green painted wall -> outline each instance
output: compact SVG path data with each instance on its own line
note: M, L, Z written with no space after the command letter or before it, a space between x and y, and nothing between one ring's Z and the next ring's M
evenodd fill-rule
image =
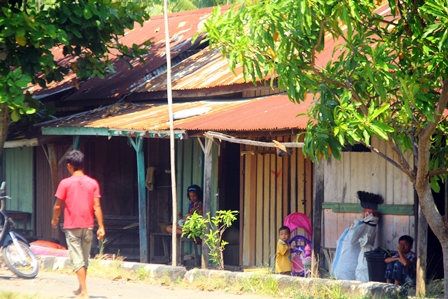
M196 184L203 188L204 170L204 154L201 146L197 138L190 138L192 139L180 140L176 140L176 175L178 211L184 215L186 212L188 204L187 187L193 184ZM217 188L218 184L217 179L218 154L219 148L216 144L213 144L212 149L213 160L212 171L213 176L212 185L211 203L210 204L211 216L216 215L218 197L216 195L218 192ZM185 250L188 253L194 253L191 244L187 243ZM204 145L204 139L202 138L202 142Z
M189 185L196 184L203 188L204 160L204 155L200 143L196 138L181 140L176 140L176 169L177 193L178 211L185 215L188 204L188 199L186 190ZM211 201L211 214L215 216L217 205L217 197L214 195L217 194L217 177L218 153L219 147L214 143L212 147L213 162L212 171L213 175ZM205 141L202 139L203 145Z
M4 172L3 176L6 183L6 194L12 198L6 201L6 210L11 210L29 212L34 214L34 202L33 198L34 182L33 177L34 173L33 152L33 147L25 147L19 148L5 149L3 158ZM34 229L33 223L34 223L33 214L31 221L28 222L27 229ZM17 220L17 225L22 228L21 222Z

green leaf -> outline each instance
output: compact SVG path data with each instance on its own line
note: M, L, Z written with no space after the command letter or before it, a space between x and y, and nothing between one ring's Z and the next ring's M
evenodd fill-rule
M11 119L13 122L17 122L20 118L20 114L18 110L16 109L12 111L11 114Z
M93 15L91 9L90 11L90 7L88 6L86 6L83 11L84 18L87 20L91 19Z

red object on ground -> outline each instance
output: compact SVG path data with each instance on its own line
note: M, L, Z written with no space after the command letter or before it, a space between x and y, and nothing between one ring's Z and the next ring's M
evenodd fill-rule
M38 256L45 255L50 256L67 257L68 255L68 251L65 247L53 242L42 240L38 240L30 243L30 248L33 253Z
M54 242L43 240L36 240L36 241L29 243L32 245L36 245L40 246L45 247L56 249L60 249L67 250L67 248L61 245Z

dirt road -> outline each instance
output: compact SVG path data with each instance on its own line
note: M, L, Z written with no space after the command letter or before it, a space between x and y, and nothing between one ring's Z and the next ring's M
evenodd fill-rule
M141 299L146 298L181 299L209 299L213 298L226 299L271 299L268 297L242 294L244 295L229 294L222 291L215 291L211 292L207 291L191 290L165 286L147 284L131 282L115 281L92 277L88 277L89 296L93 299ZM6 270L0 270L0 292L16 292L24 294L45 296L49 299L64 298L75 298L72 291L77 288L77 282L75 274L70 275L54 272L47 272L41 271L35 279L25 280L16 277Z

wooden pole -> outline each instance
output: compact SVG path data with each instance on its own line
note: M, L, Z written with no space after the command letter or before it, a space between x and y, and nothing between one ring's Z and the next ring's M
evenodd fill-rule
M143 149L143 137L136 137L136 142L130 137L128 137L136 152L137 162L137 170L138 192L138 200L139 222L139 230L140 252L140 263L148 263L148 254L147 231L147 208L146 199L145 176L145 169Z
M210 208L212 192L211 188L212 182L212 157L211 150L213 141L209 138L205 138L204 155L204 175L203 196L204 194L203 201L203 214L205 218L210 212ZM207 269L209 261L209 249L205 242L206 238L205 235L202 244L202 252L201 263L203 269ZM207 230L211 228L207 227Z
M165 38L166 53L167 73L167 95L169 115L170 135L170 153L171 175L172 201L172 210L173 224L174 222L172 233L172 265L175 266L177 265L177 228L176 230L177 222L177 200L176 183L175 160L175 151L173 115L172 100L171 73L171 64L170 41L169 31L168 16L168 1L164 0L164 16Z
M324 181L323 160L317 161L314 165L314 194L313 213L313 219L312 226L313 230L312 239L312 262L311 266L312 276L318 278L319 276L319 266L321 243L322 221L322 207L324 200Z
M273 148L278 146L273 142L263 142L245 139L241 139L228 135L221 133L210 131L207 132L203 135L208 138L213 138L239 144L251 145L255 146L266 147L271 147ZM304 144L303 142L276 142L284 146L287 148L303 148Z
M419 204L418 213L418 233L416 243L417 241L417 253L416 276L416 292L417 296L425 297L426 293L426 280L427 258L427 248L428 226L427 221L421 209Z

